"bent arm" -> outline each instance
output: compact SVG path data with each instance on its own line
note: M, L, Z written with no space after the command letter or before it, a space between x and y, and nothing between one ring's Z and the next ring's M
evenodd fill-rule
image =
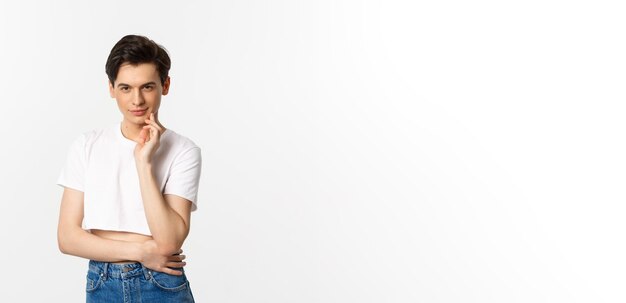
M84 196L83 192L65 187L62 200L58 228L58 241L59 249L65 254L72 255L92 260L104 262L135 261L141 262L145 266L151 269L173 275L183 275L180 271L172 269L185 266L185 256L180 254L182 250L177 251L176 254L163 254L154 240L150 240L142 243L136 242L105 239L82 229Z
M151 164L138 162L137 167L139 177L141 193L144 205L144 209L150 231L161 252L165 254L173 253L179 250L182 246L189 232L190 225L191 201L175 195L163 195L158 187L153 173Z
M102 262L137 261L141 258L141 243L105 239L92 234L87 231L82 229L84 194L80 191L69 188L65 188L63 194L60 211L57 235L59 248L62 253Z

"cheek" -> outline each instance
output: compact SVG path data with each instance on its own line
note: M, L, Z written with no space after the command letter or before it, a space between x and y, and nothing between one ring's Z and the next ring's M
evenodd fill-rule
M156 94L158 93L152 93L151 91L151 93L144 95L145 101L153 106L158 106L158 105L160 102L160 95Z
M121 95L118 94L116 97L116 101L119 108L122 109L126 109L126 106L127 108L130 101L130 100L127 96Z

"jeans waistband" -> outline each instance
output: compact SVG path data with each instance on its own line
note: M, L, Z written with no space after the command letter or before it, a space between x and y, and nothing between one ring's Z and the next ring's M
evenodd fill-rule
M119 264L117 263L103 262L91 260L89 262L89 270L94 272L105 278L112 278L121 279L128 278L140 275L144 275L147 279L150 274L150 270L138 262Z

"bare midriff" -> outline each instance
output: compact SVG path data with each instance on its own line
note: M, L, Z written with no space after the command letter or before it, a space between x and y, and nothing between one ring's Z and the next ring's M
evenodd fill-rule
M91 233L102 238L113 240L123 241L134 242L142 243L154 239L150 236L128 232L114 231L93 229L92 228ZM129 261L111 262L114 263L132 263L137 261L127 260Z

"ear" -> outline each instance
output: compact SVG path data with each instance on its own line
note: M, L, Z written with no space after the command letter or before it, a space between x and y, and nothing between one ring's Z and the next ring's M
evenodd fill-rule
M108 84L110 96L111 98L115 98L114 92L114 88L112 83L110 81L110 79L108 82L109 86Z
M168 76L165 80L163 84L162 95L167 95L169 91L170 83L170 77Z

